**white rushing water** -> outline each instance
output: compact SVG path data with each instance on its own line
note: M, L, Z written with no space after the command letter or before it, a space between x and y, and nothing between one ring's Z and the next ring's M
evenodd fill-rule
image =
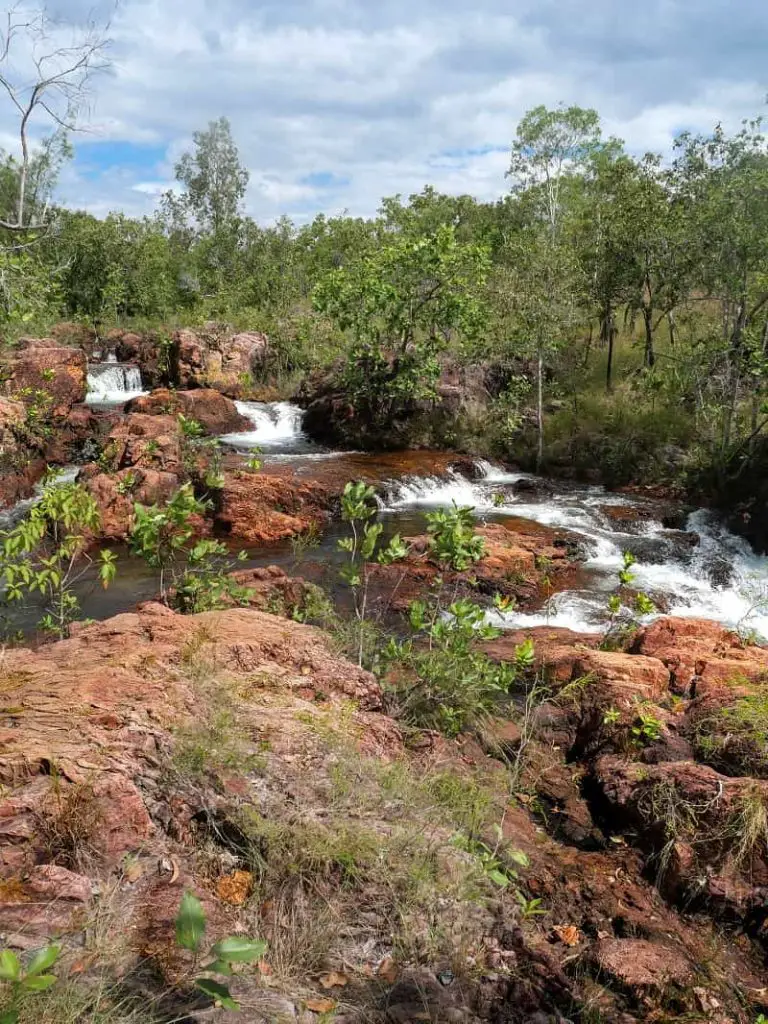
M756 554L746 541L729 532L712 513L701 510L690 515L684 532L664 528L659 507L642 500L612 494L597 487L578 487L511 473L487 463L479 463L480 477L474 481L455 473L446 478L416 477L391 483L385 488L382 506L391 513L451 505L472 506L480 519L514 516L570 531L585 549L585 589L555 594L545 609L532 613L510 612L491 616L497 624L511 628L543 625L560 626L583 632L599 632L605 627L607 598L616 585L624 551L632 551L636 558L634 587L649 593L671 615L716 619L729 626L753 629L768 639L768 558ZM627 522L613 517L605 510L611 507L638 507L642 517Z
M262 403L237 401L236 405L239 412L251 421L254 430L247 432L230 434L222 436L221 440L230 445L241 449L256 448L293 448L307 443L301 428L304 410L288 402Z
M88 365L86 403L94 405L119 405L147 393L144 389L140 370L133 365L119 363L112 357L101 363L93 363Z
M35 486L32 497L21 500L11 507L0 511L0 530L8 530L13 528L25 518L31 509L39 500L47 481L41 480ZM52 471L48 479L53 479L58 484L73 483L80 472L81 466L67 466Z

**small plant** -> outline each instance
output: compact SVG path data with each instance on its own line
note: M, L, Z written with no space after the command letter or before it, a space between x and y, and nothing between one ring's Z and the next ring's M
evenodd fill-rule
M187 417L180 412L177 417L180 430L183 437L190 440L195 440L204 436L204 429L200 423L193 418Z
M370 522L376 516L375 491L362 481L346 483L342 496L342 518L350 524L351 536L339 539L338 548L349 555L347 563L340 571L341 577L351 589L354 597L355 614L358 624L358 663L362 665L370 570L370 563L387 565L404 558L409 551L399 534L395 535L386 547L380 547L379 543L383 529L382 524Z
M223 1008L235 1011L240 1008L236 1000L232 998L228 984L216 979L230 977L233 973L233 965L253 963L262 959L267 947L267 942L236 936L228 937L216 943L210 950L211 962L199 968L198 964L206 932L206 920L202 905L192 892L186 892L182 898L175 924L177 946L192 953L193 959L193 974L199 969L206 975L212 975L216 977L199 976L194 978L194 985Z
M124 496L132 492L137 482L137 474L130 470L123 478L117 481L116 486L117 493L122 496Z
M229 572L237 562L247 560L247 555L241 551L233 560L224 544L212 539L202 539L191 544L195 529L194 518L205 514L211 503L195 497L191 484L184 484L164 506L134 505L134 521L130 537L132 551L144 559L150 566L159 570L160 597L163 602L185 613L213 610L229 603L247 603L248 589L239 586Z
M648 712L640 711L635 722L631 727L631 735L635 744L641 746L645 746L651 743L657 742L662 736L662 722L657 718Z
M262 459L260 458L261 450L257 448L252 450L252 452L245 464L245 468L248 472L253 473L259 472L262 469L263 463Z
M485 550L485 541L474 532L475 520L472 507L458 507L454 501L452 510L437 510L426 515L428 533L430 537L430 553L441 564L456 571L464 571L482 558Z
M501 492L495 492L492 499L494 507L498 508L503 507L506 501L506 496Z
M607 604L608 616L608 625L601 644L601 650L611 650L620 648L637 629L639 625L638 619L653 614L657 611L656 605L648 595L642 592L631 593L631 605L625 604L623 589L631 587L637 576L632 570L637 560L631 551L624 551L622 558L622 565L618 573L619 590L610 596Z
M496 593L493 600L494 608L499 612L503 613L515 610L517 606L516 600L513 596Z
M621 713L616 707L610 707L604 714L603 719L603 723L608 726L612 726L618 723L621 718Z
M525 895L518 890L516 895L523 921L527 921L536 917L545 915L549 912L541 905L543 901L539 898L527 899Z
M411 641L399 644L392 639L385 653L388 661L398 663L390 687L402 717L415 726L437 729L453 737L468 727L479 726L483 719L494 713L505 699L518 673L525 671L533 664L533 646L530 640L516 648L515 664L494 662L478 648L478 643L499 637L500 631L486 623L484 610L469 600L455 601L443 614L438 603L413 602L410 607L410 623L418 643Z
M45 612L39 624L42 629L60 638L68 636L70 623L77 619L80 609L79 601L75 592L77 584L94 571L106 589L116 576L116 556L110 550L102 550L95 563L87 551L88 533L96 533L100 523L99 510L94 498L78 483L60 484L52 477L45 486L41 498L33 507L28 517L11 530L0 533L0 572L5 584L5 601L18 602L38 593L45 603Z
M17 1024L19 1017L19 1003L22 996L27 993L41 993L52 987L58 980L56 974L48 973L58 960L61 952L60 946L50 945L35 952L25 969L16 953L7 948L0 952L0 981L9 993L7 1008L0 1012L0 1024Z
M636 564L636 559L632 552L626 550L623 554L623 565L619 572L618 576L620 584L627 587L631 586L635 579L635 574L631 572L632 567Z

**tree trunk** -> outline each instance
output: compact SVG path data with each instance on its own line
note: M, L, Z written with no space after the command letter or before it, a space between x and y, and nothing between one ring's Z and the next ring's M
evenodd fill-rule
M543 353L539 350L537 361L537 416L538 440L536 468L539 472L543 461L544 443L543 404Z
M653 334L652 311L649 306L643 305L643 316L645 328L645 340L644 363L645 367L651 368L655 365L656 359L654 348Z
M601 315L600 332L600 338L602 343L608 346L608 355L606 375L606 389L608 392L612 391L613 385L612 375L613 370L614 345L616 333L613 310L611 304L607 303L604 308Z
M587 369L589 363L591 352L593 337L593 324L590 322L589 333L586 342L584 354L583 368Z

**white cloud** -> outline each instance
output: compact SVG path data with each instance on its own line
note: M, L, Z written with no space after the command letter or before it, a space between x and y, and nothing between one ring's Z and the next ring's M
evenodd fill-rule
M488 200L505 191L506 152L521 114L537 103L573 102L598 107L608 132L622 136L633 150L666 150L679 129L707 130L720 118L731 124L760 110L765 90L763 41L768 29L768 9L756 0L746 0L738 19L721 0L702 0L694 8L684 0L648 0L642 12L625 0L478 0L473 4L450 0L259 0L122 0L112 23L114 70L99 81L89 141L159 145L164 155L151 166L128 166L85 177L70 168L62 181L62 194L69 201L101 213L113 206L134 213L151 210L157 195L173 180L173 166L195 131L222 114L228 116L251 176L248 210L264 221L286 212L305 219L317 211L371 213L385 194L417 192L426 182L450 192L470 192ZM57 0L62 17L86 16L86 0ZM13 127L7 110L0 105L0 139Z

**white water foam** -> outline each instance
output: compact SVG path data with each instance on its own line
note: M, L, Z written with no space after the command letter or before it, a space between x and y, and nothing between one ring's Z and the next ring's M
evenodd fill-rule
M589 579L589 589L556 594L548 612L494 614L496 623L514 629L542 625L561 626L583 632L599 632L606 624L608 595L616 586L625 550L636 554L634 587L655 596L668 614L715 619L728 626L750 628L768 639L768 558L756 554L746 541L729 532L712 513L701 509L690 516L686 529L699 537L698 546L686 544L677 531L666 530L659 518L646 517L654 509L647 502L605 492L599 487L579 488L568 486L532 501L527 491L522 500L513 494L503 494L503 504L495 498L494 484L517 482L527 475L510 473L489 463L480 463L480 479L471 481L455 472L446 477L415 477L387 485L383 505L387 511L456 505L473 507L479 517L512 515L571 532L581 539L589 555L583 565ZM626 525L605 513L606 506L642 507L644 517Z
M237 401L236 405L239 412L251 421L254 427L253 431L223 435L221 440L230 445L240 448L279 446L304 440L304 435L301 428L303 413L302 409L288 402L262 403Z
M140 370L133 365L117 363L113 358L101 363L96 363L88 365L86 404L112 405L123 404L134 398L148 393L144 390Z

